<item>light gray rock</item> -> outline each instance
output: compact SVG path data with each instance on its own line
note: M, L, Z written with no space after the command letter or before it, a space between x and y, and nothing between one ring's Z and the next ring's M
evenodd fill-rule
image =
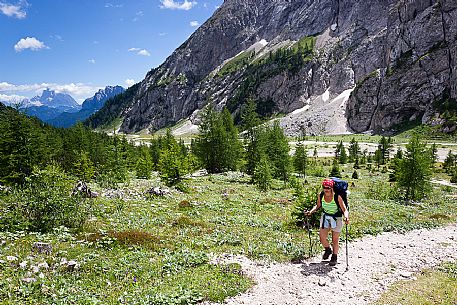
M415 121L422 123L441 124L446 123L437 106L445 98L457 99L457 6L454 0L433 1L425 0L351 0L347 1L325 0L320 1L260 0L226 0L210 19L206 22L169 56L161 66L150 71L127 100L120 101L119 109L111 105L124 119L120 131L133 132L144 129L154 131L189 117L196 122L195 112L211 100L220 110L226 105L235 116L239 116L242 105L249 96L255 99L265 114L288 114L309 104L309 109L296 116L282 120L282 126L291 134L298 133L302 125L308 127L311 133L332 133L330 122L344 118L346 131L387 131L404 122ZM281 62L274 61L259 68L258 64L262 54L266 57L280 47L284 50L294 42L308 36L316 36L316 46L310 59L297 67L281 68ZM255 44L257 53L230 73L217 75L221 67ZM347 102L331 103L340 93L355 87ZM455 130L457 126L447 124L447 131ZM261 40L267 43L263 49L259 47ZM326 92L329 100L320 99ZM243 87L246 91L240 96Z

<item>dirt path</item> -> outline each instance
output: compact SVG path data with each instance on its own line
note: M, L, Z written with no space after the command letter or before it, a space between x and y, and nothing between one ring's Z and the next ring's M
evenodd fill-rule
M257 304L261 305L300 304L368 304L376 300L389 284L402 279L414 279L414 273L426 268L435 266L444 261L457 261L457 223L446 227L429 230L421 229L404 234L386 233L376 236L369 236L349 244L349 271L346 270L344 242L341 246L338 265L333 268L322 262L319 256L298 264L260 264L243 257L233 257L229 256L217 259L220 263L237 262L241 264L246 274L254 279L258 283L251 290L246 293L227 300L224 304Z

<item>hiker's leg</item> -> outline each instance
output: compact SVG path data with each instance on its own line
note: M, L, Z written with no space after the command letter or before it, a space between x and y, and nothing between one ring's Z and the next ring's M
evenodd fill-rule
M330 229L326 228L321 228L319 231L319 233L320 241L324 248L326 248L330 247L330 245L328 241L328 236Z
M332 231L332 242L333 250L333 254L338 254L339 246L339 239L340 233L338 232Z

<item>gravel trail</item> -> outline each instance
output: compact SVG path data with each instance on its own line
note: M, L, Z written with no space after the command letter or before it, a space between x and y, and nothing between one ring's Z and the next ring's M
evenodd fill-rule
M260 304L264 305L297 304L372 304L390 284L402 279L415 279L415 274L423 269L435 266L445 261L457 261L457 223L444 227L429 230L425 229L415 230L405 234L391 233L385 233L375 236L368 236L356 241L349 243L349 271L346 271L345 250L344 241L341 241L339 259L336 267L331 267L326 263L321 262L320 256L309 259L297 264L288 264L272 263L264 264L252 261L245 257L229 255L215 259L216 263L226 263L235 262L240 263L245 273L256 281L256 285L246 293L228 299L224 304Z

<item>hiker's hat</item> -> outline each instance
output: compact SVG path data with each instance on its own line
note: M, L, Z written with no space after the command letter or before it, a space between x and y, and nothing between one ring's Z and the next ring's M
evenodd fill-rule
M323 180L322 185L324 188L327 187L333 188L334 184L334 181L331 179L326 178L326 179Z

